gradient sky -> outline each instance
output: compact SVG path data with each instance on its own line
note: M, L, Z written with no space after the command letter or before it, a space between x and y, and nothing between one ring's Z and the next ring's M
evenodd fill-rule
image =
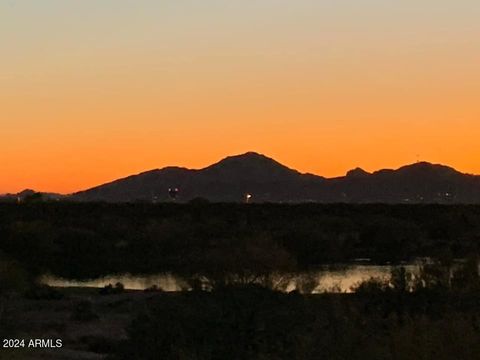
M252 150L263 153L301 171L330 176L341 175L358 165L370 171L414 162L418 159L447 164L469 173L480 173L480 0L246 0L0 0L0 192L16 192L28 187L43 191L72 192L145 170L171 165L203 167L225 156Z

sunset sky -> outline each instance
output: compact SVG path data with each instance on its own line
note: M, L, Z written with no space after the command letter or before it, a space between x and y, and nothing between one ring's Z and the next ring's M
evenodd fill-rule
M474 0L145 0L0 0L0 193L32 188L42 191L72 192L146 170L172 165L200 168L227 156L252 150L262 153L298 170L328 176L342 175L349 169L360 166L369 171L412 163L418 159L450 165L464 172L480 174L480 1Z

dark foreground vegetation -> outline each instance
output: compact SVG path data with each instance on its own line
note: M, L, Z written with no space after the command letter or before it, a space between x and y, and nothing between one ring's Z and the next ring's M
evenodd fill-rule
M416 280L413 288L408 287L409 275L402 271L397 271L388 283L373 279L359 285L356 293L303 295L296 291L288 293L280 292L256 285L239 285L219 286L210 291L193 291L173 293L152 290L141 292L129 292L116 285L115 291L103 289L67 289L31 288L24 292L4 292L0 296L3 312L0 316L0 337L30 338L35 337L62 338L64 345L63 349L12 350L0 352L0 359L79 359L142 360L165 359L208 360L219 359L247 360L274 359L389 360L434 359L439 360L478 359L480 352L480 281L477 264L467 262L454 272L446 272L446 267L438 264L426 267Z
M220 286L210 292L200 291L183 292L172 296L152 298L151 304L138 314L127 329L127 339L119 343L111 359L123 360L130 359L232 359L236 360L259 359L333 359L409 360L414 359L480 359L480 280L477 259L472 259L454 268L439 263L427 265L414 277L402 268L393 271L390 280L371 279L357 285L356 293L304 295L296 291L285 293L254 285Z
M186 205L33 203L0 205L0 338L61 338L65 348L36 351L0 351L0 359L73 359L148 360L152 359L199 360L368 359L377 360L430 359L480 359L480 282L478 262L480 239L480 206L294 205L251 205L213 204L197 201ZM430 257L430 262L422 266L419 273L411 274L402 267L396 268L389 280L372 279L358 285L353 294L309 294L308 276L300 291L277 292L272 280L278 274L299 273L322 264L346 263L356 258L369 258L378 263L407 261L419 257ZM46 273L72 278L87 278L123 272L138 273L170 272L189 283L189 291L169 293L153 288L143 292L127 291L120 283L100 289L56 289L38 284L39 276ZM206 279L210 287L201 286Z
M445 260L468 257L480 251L480 206L400 205L335 205L211 204L198 200L186 205L170 204L82 204L54 202L50 203L0 204L0 252L9 258L18 261L32 274L49 273L70 278L88 278L117 273L149 273L170 272L189 275L202 272L214 278L216 271L267 273L272 271L301 270L323 264L346 263L356 258L369 258L375 263L408 261L418 257L430 257Z
M154 301L146 312L135 319L128 330L129 338L118 347L115 359L294 359L360 359L478 359L480 355L480 316L478 300L473 294L463 297L444 294L405 294L365 293L353 295L323 295L303 296L299 294L276 293L260 288L237 289L231 288L208 293L184 293L174 297L167 297Z

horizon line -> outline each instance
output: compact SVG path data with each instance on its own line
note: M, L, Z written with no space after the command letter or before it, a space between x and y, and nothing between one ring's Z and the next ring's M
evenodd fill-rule
M104 182L98 184L87 188L65 193L53 191L43 191L27 187L15 193L8 192L0 193L0 196L16 195L25 191L33 191L37 193L42 193L46 194L50 193L65 196L71 195L122 180L155 171L161 171L170 168L184 169L190 171L201 171L215 165L220 163L226 159L251 155L259 156L273 161L291 170L296 171L301 175L310 175L320 177L327 180L345 178L351 170L361 170L370 175L372 175L382 171L397 171L405 167L421 164L426 164L434 166L439 166L449 168L463 175L470 176L479 176L480 174L469 173L460 171L452 166L439 163L430 162L426 160L417 160L416 162L410 163L394 168L387 167L378 169L373 171L367 171L360 166L358 166L346 171L344 175L329 177L310 172L301 172L289 166L284 164L269 156L255 151L245 151L247 152L232 155L228 155L217 161L205 166L198 168L190 168L183 166L173 165L169 165L159 168L155 168L135 173Z

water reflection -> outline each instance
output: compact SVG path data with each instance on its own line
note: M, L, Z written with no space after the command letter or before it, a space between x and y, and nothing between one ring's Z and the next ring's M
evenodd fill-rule
M319 280L319 284L313 293L326 292L352 292L352 288L365 281L374 278L388 281L391 277L392 270L393 271L400 268L400 266L394 266L357 265L345 267L344 269L330 269L321 273ZM416 274L420 273L420 265L404 265L403 267L407 273Z
M344 292L352 292L352 288L362 282L372 278L376 278L386 280L390 278L392 271L400 266L360 265L337 265L322 268L308 273L287 276L288 280L280 289L286 291L298 290L303 293ZM164 291L180 291L189 289L188 284L181 279L171 274L143 275L124 274L105 277L84 281L65 279L52 276L43 276L41 282L46 285L58 287L88 287L101 288L111 284L122 283L125 289L138 290L144 290L155 286ZM404 267L407 272L414 274L418 273L420 269L420 265L405 265ZM283 275L278 275L278 283L281 284Z
M75 280L65 279L49 275L43 276L40 281L42 283L49 286L58 287L85 287L102 288L110 284L114 285L114 284L119 283L123 284L125 289L136 290L144 290L155 286L164 291L181 291L188 288L184 282L170 274L148 275L138 275L124 274L122 275L113 275L90 280Z

